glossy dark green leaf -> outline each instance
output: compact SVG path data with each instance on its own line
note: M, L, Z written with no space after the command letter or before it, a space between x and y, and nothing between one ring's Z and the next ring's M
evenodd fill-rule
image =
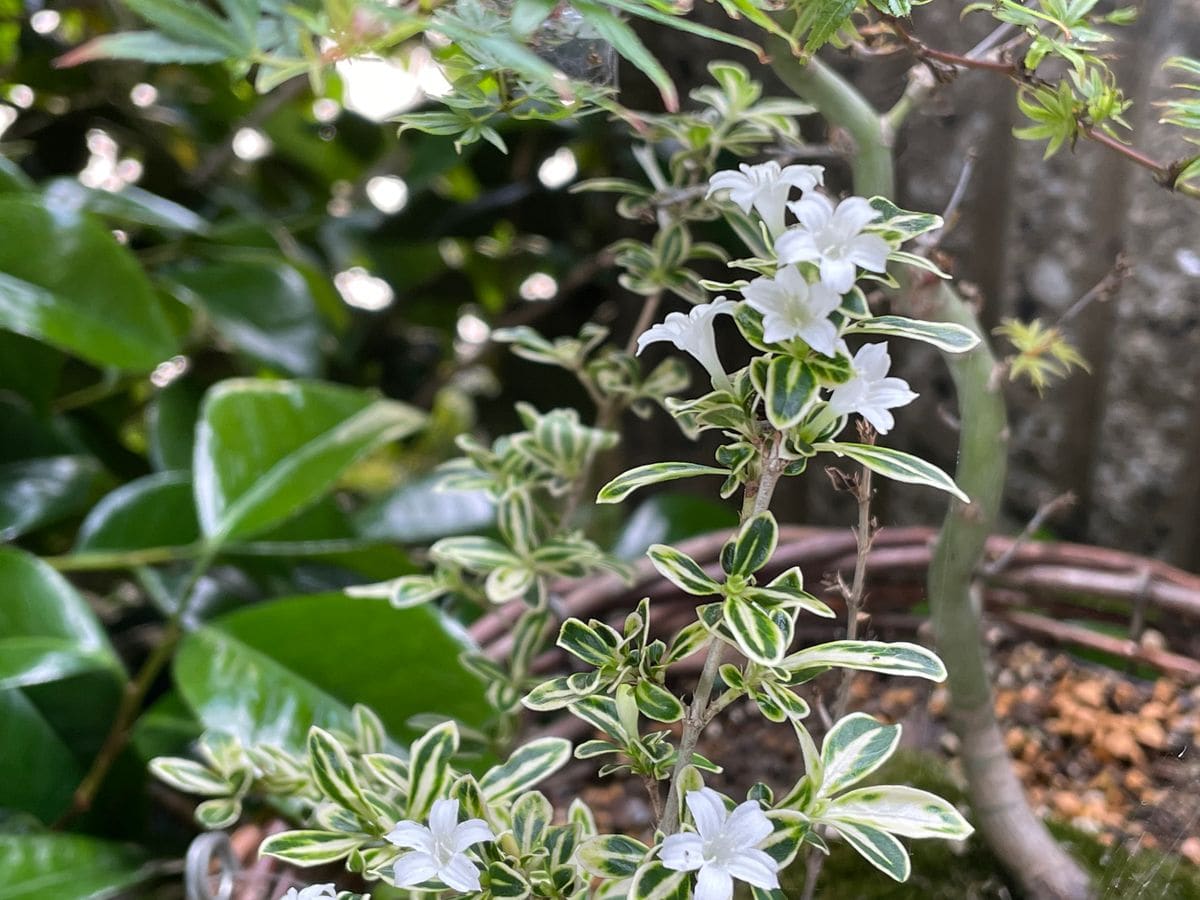
M58 834L0 834L0 900L102 900L130 895L123 892L153 875L154 871L146 867L144 855L137 849L80 835Z
M34 410L44 413L48 412L51 401L57 392L60 373L66 358L62 352L37 340L9 331L0 330L0 392L10 392L27 401Z
M230 730L248 743L271 742L297 749L304 747L309 726L351 730L350 706L359 701L377 712L394 738L414 736L405 724L410 715L436 712L478 726L488 715L483 683L460 666L456 659L466 646L457 631L436 610L424 607L396 611L385 600L321 594L272 601L227 615L184 639L175 661L175 678L181 695L205 726Z
M238 349L257 361L288 374L300 376L318 376L322 369L321 339L323 331L315 303L304 276L282 260L266 255L227 258L191 267L170 269L165 275L179 297L190 306L202 308L210 318L217 332Z
M203 393L201 388L185 378L177 380L158 392L147 406L145 415L149 457L154 467L160 471L181 471L190 470L193 464L195 432Z
M81 526L76 541L75 552L131 550L153 547L185 546L199 540L200 532L193 501L191 478L187 472L162 472L131 481L105 496L90 512Z
M201 525L205 535L216 542L253 535L284 521L321 498L351 464L383 442L409 435L423 424L424 414L404 404L378 399L364 392L322 382L237 379L219 383L205 397L197 432L194 462L194 489Z
M144 226L167 232L201 234L208 230L208 222L186 207L133 185L125 185L120 192L87 187L71 176L52 180L44 189L46 200L57 208L91 212L119 225L130 226Z
M0 193L32 192L36 189L34 184L15 161L0 155Z
M75 757L66 741L21 689L0 690L0 759L6 772L21 772L21 777L0 778L0 807L29 812L45 823L53 822L68 805L75 787L83 775L81 764ZM0 864L0 886L5 883L5 871Z
M178 352L179 343L160 300L132 254L117 242L108 230L84 214L50 208L36 197L20 194L0 194L0 234L7 236L0 244L0 327L45 341L93 363L129 371L147 371Z
M18 461L0 465L0 541L11 540L36 528L62 520L86 508L102 475L100 464L90 456L68 455Z

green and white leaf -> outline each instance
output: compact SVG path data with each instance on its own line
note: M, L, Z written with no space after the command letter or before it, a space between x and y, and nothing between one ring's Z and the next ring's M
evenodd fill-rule
M840 821L829 821L830 826L835 830L868 862L898 882L905 882L911 874L911 864L907 851L897 839L887 832L871 826Z
M506 761L488 770L480 780L480 786L484 796L489 802L499 801L531 788L560 769L571 759L571 743L565 739L554 737L545 737L528 742L515 750Z
M944 665L935 653L918 645L905 642L851 641L836 641L811 647L787 656L779 666L793 673L816 668L839 667L894 675L918 677L937 682L944 681L947 675Z
M576 861L586 872L597 878L612 879L628 878L634 875L645 859L651 848L633 838L623 835L601 835L584 841L576 851Z
M773 427L780 431L786 431L795 427L803 420L818 395L819 381L805 362L789 355L779 355L768 358L760 357L755 359L750 366L750 373L755 388L762 397L767 418Z
M452 776L450 761L459 748L460 736L456 723L448 721L431 729L411 746L409 766L410 776L410 789L407 808L409 820L423 821L435 800L443 796Z
M829 452L850 458L878 474L896 481L932 487L949 493L964 503L970 503L970 498L959 488L951 477L939 468L913 455L889 448L863 444L834 442L826 442L813 445L817 452Z
M863 713L854 713L838 721L825 737L821 755L823 776L819 795L825 797L830 797L868 776L882 765L892 754L898 745L902 730L900 725L886 725Z
M620 502L634 491L652 484L704 475L728 475L726 470L710 466L683 462L664 462L651 464L634 468L613 479L600 490L597 496L597 502L603 504Z
M968 328L953 323L931 322L890 315L873 317L853 324L844 330L843 334L875 334L900 337L927 343L949 353L963 353L979 345L980 338Z
M775 665L782 660L787 650L787 636L780 629L775 620L756 604L737 597L729 597L723 603L723 621L742 652L751 660L766 665Z
M940 838L960 840L969 836L974 830L952 804L932 793L908 786L885 785L858 789L842 795L833 800L822 815L823 821L835 819L879 828L893 834L911 838Z
M778 527L774 517L768 510L746 520L735 535L724 546L721 553L721 562L723 570L730 576L749 576L763 567L775 552L778 540Z
M344 833L318 830L297 830L283 832L267 837L259 847L260 855L271 856L301 867L325 865L342 859L370 839L368 835L348 835Z

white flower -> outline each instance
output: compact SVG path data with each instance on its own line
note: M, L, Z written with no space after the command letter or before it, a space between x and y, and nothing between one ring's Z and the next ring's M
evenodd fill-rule
M719 190L729 189L731 200L747 214L754 208L763 219L771 235L777 235L785 229L785 207L793 187L805 192L823 183L824 171L823 166L791 165L783 168L776 162L770 161L756 165L741 164L739 173L731 170L716 173L710 178L708 196Z
M756 800L746 801L728 813L720 794L708 788L687 792L686 801L698 833L674 834L665 839L658 855L665 867L679 871L698 871L694 900L729 900L733 897L733 878L764 889L778 889L778 863L764 851L756 848L772 833L772 826Z
M482 819L471 819L458 824L459 800L445 799L434 802L429 817L429 828L410 820L400 821L385 838L394 845L413 850L398 859L394 868L394 879L397 887L413 887L435 878L451 889L462 892L479 892L481 888L478 867L463 851L476 843L495 840L495 835Z
M831 357L837 353L838 329L827 317L840 306L841 296L820 282L810 285L796 266L788 266L778 270L774 278L761 277L751 282L742 292L749 306L763 313L763 338L769 343L800 338L821 354Z
M333 883L314 885L300 889L291 887L279 900L333 900L336 896L336 889Z
M829 408L839 415L857 413L869 422L879 434L886 434L895 424L889 409L906 405L918 396L903 379L887 376L891 361L885 343L863 345L852 359L853 373L851 379L835 388L829 400Z
M693 307L687 314L676 312L669 313L664 321L651 327L638 338L636 351L639 355L648 344L661 341L668 341L696 358L710 374L714 387L728 387L730 382L717 354L713 322L716 316L723 314L731 315L737 304L718 296L714 301Z
M789 206L800 222L776 240L775 250L781 264L813 262L818 264L821 281L840 295L849 291L856 280L856 266L875 272L885 272L890 245L878 235L862 233L867 224L880 216L861 196L848 198L835 206L826 196L811 192Z

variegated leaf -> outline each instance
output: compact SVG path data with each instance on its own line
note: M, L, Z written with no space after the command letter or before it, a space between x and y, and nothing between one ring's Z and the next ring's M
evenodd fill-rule
M644 863L634 874L628 895L631 900L687 900L691 894L690 885L690 873L669 869L656 859Z
M436 560L455 565L473 572L482 574L503 566L520 566L520 560L499 542L484 537L467 535L458 537L445 538L436 542L430 549L431 556Z
M537 711L548 711L563 708L580 699L583 695L571 687L568 677L564 676L558 676L536 685L521 701L526 708Z
M771 357L758 357L751 363L750 372L755 387L763 399L767 419L773 427L780 431L787 431L799 425L818 396L819 383L813 372L805 362L789 355L779 355Z
M666 578L686 593L699 596L719 594L721 589L720 585L706 574L696 561L675 548L661 544L655 544L648 549L647 554L656 569Z
M614 648L597 631L578 619L571 618L564 621L556 644L589 665L600 667L614 662Z
M197 762L185 758L159 757L152 760L149 765L150 772L158 778L177 790L191 794L218 797L233 793L233 785L226 779Z
M873 317L854 324L845 330L843 334L876 334L901 337L926 343L949 353L961 353L971 350L980 343L980 338L968 328L952 323L932 322L891 315Z
M551 821L554 811L550 802L541 792L531 791L520 795L514 802L511 809L512 833L524 855L530 854L540 846L543 836Z
M460 736L456 723L448 721L431 729L413 744L410 751L409 772L408 818L417 821L423 821L434 801L443 796L452 776L450 761L458 749Z
M521 564L499 566L488 573L485 583L485 593L489 601L499 605L524 596L533 586L535 575L530 569Z
M407 793L409 781L409 769L407 763L389 754L381 753L372 753L360 757L369 772L385 785L403 793Z
M594 877L605 879L628 878L635 874L644 861L651 849L636 839L623 835L602 835L583 841L576 852L576 860L583 869Z
M911 874L911 863L907 852L901 843L888 832L870 826L840 821L829 821L830 826L835 830L868 862L898 882L905 882Z
M204 828L208 830L217 830L226 828L232 825L240 818L242 811L241 799L234 797L222 797L207 800L199 804L194 811L195 820Z
M787 650L787 641L774 620L757 605L737 597L731 597L724 601L722 608L724 622L742 652L751 660L766 665L775 665L783 658Z
M370 839L368 835L348 835L344 833L313 830L284 831L267 837L258 849L261 855L271 856L301 867L324 865L342 859Z
M747 519L735 534L723 547L720 556L722 567L729 576L749 576L763 567L774 553L777 545L778 529L774 516L767 510Z
M899 742L902 729L900 725L886 725L863 713L854 713L838 721L826 735L822 748L822 761L823 773L820 796L830 797L859 781L876 770L891 756Z
M814 646L785 657L780 667L795 672L819 668L838 667L896 675L918 677L937 682L944 681L947 675L944 665L935 653L918 645L905 642L849 641L836 641Z
M494 861L487 866L488 888L487 896L509 900L518 900L530 896L531 886L520 871L504 862Z
M964 503L970 503L970 499L955 483L951 477L939 468L913 455L889 448L863 444L834 442L826 442L813 445L817 452L831 452L839 456L846 456L863 465L876 473L893 480L932 487L949 493Z
M571 743L561 738L546 737L531 741L517 748L506 761L490 769L480 780L480 786L485 797L490 801L500 800L529 789L565 765L571 758Z
M626 472L612 480L598 492L597 503L618 503L634 491L652 484L703 475L727 475L725 470L709 466L683 462L664 462L637 467Z
M685 710L682 704L676 696L664 687L652 681L642 679L636 684L635 695L638 708L643 715L656 721L667 723L676 722L683 718Z
M313 779L325 796L344 807L368 818L373 818L374 813L364 795L349 755L339 742L329 733L315 726L310 729L307 743L310 769Z
M836 797L822 814L822 821L839 820L879 828L893 834L913 838L925 838L966 839L974 830L950 802L929 792L908 786L886 785L858 789Z

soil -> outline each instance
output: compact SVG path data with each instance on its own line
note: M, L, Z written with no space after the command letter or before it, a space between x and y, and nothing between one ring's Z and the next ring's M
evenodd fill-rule
M1155 847L1200 867L1200 689L1166 677L1139 677L1150 673L1129 673L1029 642L1001 636L991 651L996 667L996 708L1010 753L1034 809L1043 816L1093 836L1099 844L1131 852ZM702 754L724 765L724 773L708 778L709 785L740 798L755 780L763 780L778 792L787 790L804 769L791 727L769 724L751 705L737 704L708 728L698 748ZM860 674L853 684L850 707L905 726L902 746L932 756L953 780L961 784L956 738L948 728L946 688L924 682ZM640 780L619 777L596 781L590 761L568 767L548 789L557 805L580 795L594 808L601 830L647 835L652 826L651 808ZM837 676L827 675L809 687L806 697L814 708L832 705ZM821 716L814 712L808 725L821 732Z

